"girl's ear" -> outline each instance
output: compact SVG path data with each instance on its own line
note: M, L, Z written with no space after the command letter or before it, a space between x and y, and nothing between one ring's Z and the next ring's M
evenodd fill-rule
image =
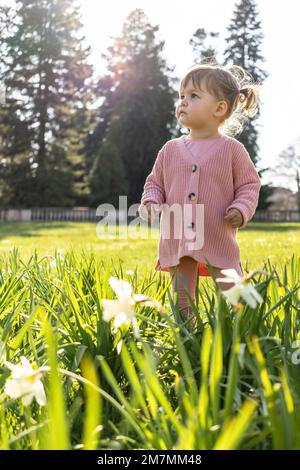
M227 102L224 100L220 100L222 101L218 101L215 112L215 114L217 117L221 117L225 116L226 112L227 112L228 106Z

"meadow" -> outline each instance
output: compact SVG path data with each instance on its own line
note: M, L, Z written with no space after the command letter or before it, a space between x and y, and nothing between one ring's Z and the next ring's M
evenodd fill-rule
M138 238L126 227L120 227L123 237L117 237L112 225L106 233L96 233L96 223L33 222L31 223L0 223L0 449L300 449L300 231L300 224L277 223L269 224L251 222L238 234L242 263L245 271L258 270L249 281L263 299L255 308L241 300L235 307L222 294L212 278L199 278L194 309L196 328L191 332L179 314L178 308L171 296L168 274L154 271L157 252L158 229L153 239ZM117 300L111 277L128 282L122 289L132 289L131 299L140 299L132 304L132 321L115 323L105 318L102 300ZM24 389L34 383L36 388L27 404ZM141 229L145 236L148 229L145 225Z
M97 236L96 229L96 223L56 222L0 222L0 254L7 254L14 246L18 248L23 260L31 257L32 253L36 250L40 256L53 256L55 249L64 251L72 249L79 251L93 251L97 257L107 261L119 259L128 270L137 265L140 274L148 272L154 267L157 253L157 242L159 235L158 226L153 225L154 238L150 238L145 223L142 223L142 232L139 239L136 235L136 230L127 231L127 226L109 226L106 232L102 226ZM240 246L242 263L247 270L256 268L268 260L276 265L289 261L292 254L300 256L300 223L258 223L250 222L247 227L238 232L238 241ZM123 232L124 239L115 235Z

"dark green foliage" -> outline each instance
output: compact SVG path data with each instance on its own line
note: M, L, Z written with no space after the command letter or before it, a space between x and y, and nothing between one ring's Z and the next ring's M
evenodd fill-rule
M224 52L224 65L231 64L239 65L249 73L255 83L262 84L269 74L262 68L262 64L265 60L261 51L262 41L264 37L257 7L256 0L240 0L235 6L230 23L227 29L229 34L226 38L227 45ZM259 148L257 143L259 128L257 121L260 115L260 107L258 107L258 111L256 115L250 119L244 129L237 138L245 145L255 164L257 164ZM260 196L258 204L259 209L267 208L265 200L270 192L270 186L267 184L260 192Z
M0 143L0 157L6 161L5 171L1 175L3 204L8 205L28 206L73 205L86 190L86 171L82 152L83 138L86 134L89 115L87 108L91 93L87 85L92 73L92 67L87 62L89 49L84 47L80 32L81 26L78 9L73 0L53 0L46 2L35 0L18 0L16 4L16 11L11 8L1 9L0 23L2 32L0 49L2 53L0 68L0 79L4 83L6 99L1 109L0 127L2 139ZM19 177L19 169L22 169L22 182ZM6 191L8 185L10 190Z
M158 151L166 141L171 138L171 130L175 124L174 103L176 92L170 85L170 78L166 75L170 71L161 55L164 43L156 41L156 34L158 27L150 24L148 19L141 9L136 9L130 13L125 21L121 37L114 38L114 44L109 47L106 55L108 75L100 78L99 85L104 100L99 111L98 123L93 134L89 139L88 151L97 159L107 152L107 146L109 142L113 144L115 151L115 157L111 161L107 161L107 165L114 165L118 154L125 173L124 178L119 180L119 187L114 189L120 194L128 195L128 204L137 203L141 196L145 179L151 170ZM102 165L96 164L93 168L93 186L95 180L102 188ZM107 181L107 188L100 193L109 195L105 202L111 203L115 198L114 194L110 189L111 182ZM93 199L95 204L102 202L98 199L98 195L94 194ZM124 193L124 184L127 180L129 189ZM105 150L100 151L103 145ZM113 172L107 168L106 171Z

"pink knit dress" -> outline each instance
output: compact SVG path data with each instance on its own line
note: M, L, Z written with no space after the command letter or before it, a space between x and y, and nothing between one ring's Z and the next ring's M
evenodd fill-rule
M222 135L214 138L193 140L187 135L167 141L159 151L151 172L146 179L139 209L140 216L146 220L142 213L142 206L150 202L161 204L160 223L160 237L155 270L170 271L170 267L178 265L181 257L189 256L198 261L198 272L200 276L210 276L207 266L208 261L212 266L223 269L232 267L242 276L243 270L240 258L240 252L236 237L237 229L230 226L229 222L223 219L231 208L239 209L243 217L243 222L240 228L244 227L254 214L257 206L261 184L259 176L247 150L243 144L233 137ZM168 209L175 205L185 208L179 225ZM200 230L202 231L203 244L195 243L191 249L191 241L196 240ZM203 209L202 219L197 216L196 206L201 204ZM168 223L169 237L162 236L164 232Z

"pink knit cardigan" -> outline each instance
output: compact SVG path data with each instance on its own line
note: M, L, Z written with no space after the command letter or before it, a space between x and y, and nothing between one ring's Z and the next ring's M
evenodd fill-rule
M259 192L261 185L259 176L247 150L243 144L234 138L224 135L215 138L193 140L184 136L167 141L159 151L151 172L146 179L139 209L140 216L146 220L145 213L145 205L150 202L160 204L160 237L155 270L170 271L169 267L177 265L181 256L190 256L198 261L198 274L204 276L211 276L207 268L207 263L219 268L234 268L242 276L243 270L240 259L240 252L236 237L237 229L230 226L229 222L223 219L230 208L236 208L242 213L243 222L240 228L244 227L253 216L258 203ZM179 238L175 217L171 218L169 208L176 203L181 207L190 206L186 217L181 217ZM191 249L190 241L195 239L198 230L202 230L203 240L202 246ZM204 209L203 219L196 218L195 204L202 204ZM167 219L170 236L162 237Z

